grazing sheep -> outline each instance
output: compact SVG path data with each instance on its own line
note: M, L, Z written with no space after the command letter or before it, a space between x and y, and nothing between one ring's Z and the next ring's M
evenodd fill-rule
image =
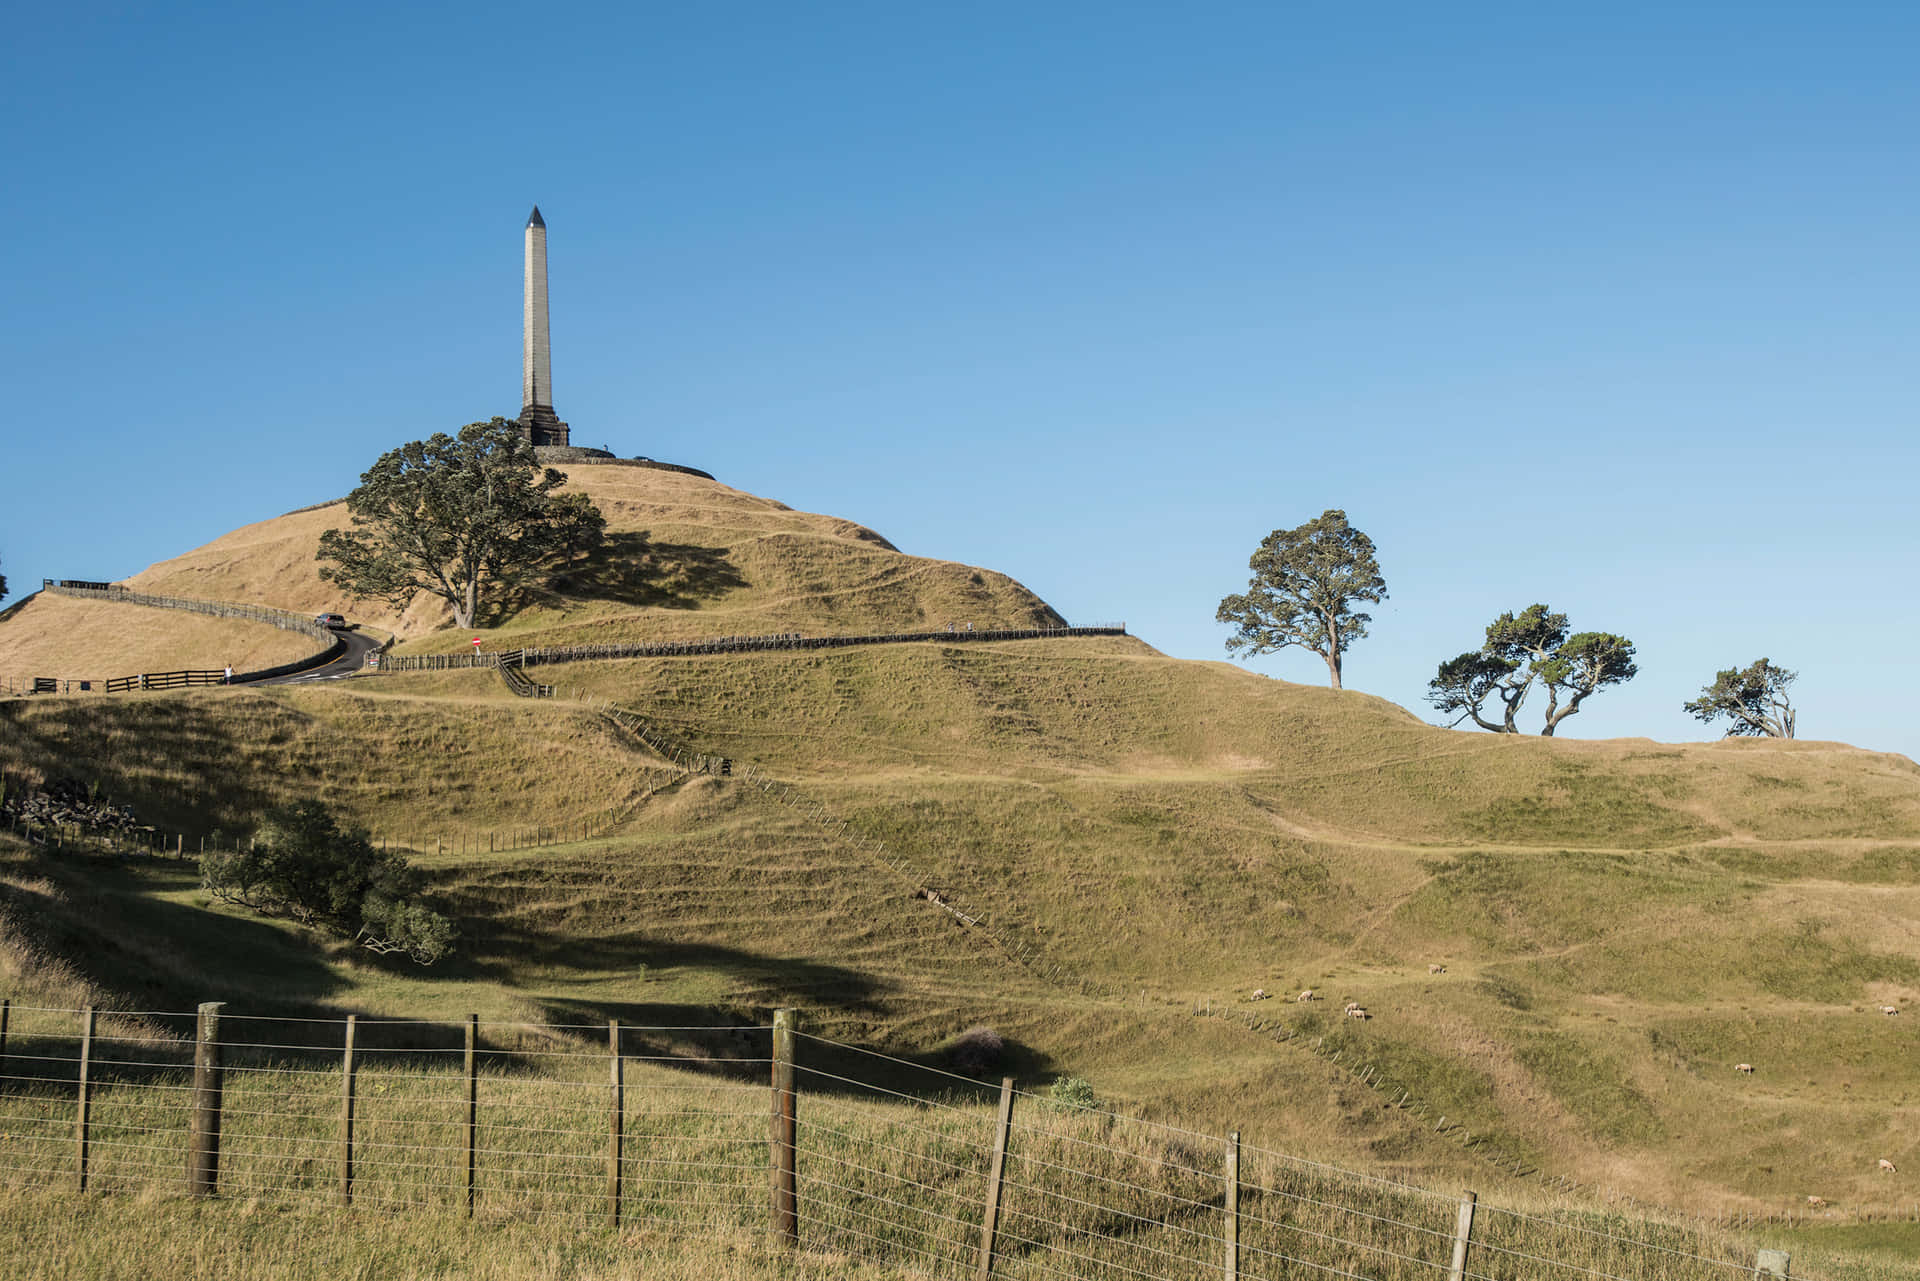
M1825 1198L1815 1195L1809 1195L1807 1198L1807 1204L1811 1207L1819 1208L1828 1206L1829 1202Z
M1890 1016L1896 1015L1900 1012L1896 1006L1884 1005L1879 1008L1883 1014Z
M1343 1013L1345 1017L1364 1021L1370 1018L1368 1011L1356 1002L1349 1002L1344 1008Z
M1428 967L1428 974L1433 975L1442 974L1446 972L1446 968L1443 964L1431 963Z
M1882 1172L1889 1173L1897 1173L1897 1166L1891 1161L1882 1157L1878 1162L1878 1167Z
M1739 1063L1734 1066L1734 1070L1739 1073L1748 1074L1752 1074L1754 1070L1753 1066L1748 1063Z
M1296 998L1296 1003L1306 1003L1317 999L1317 995L1315 989L1307 989L1300 992Z
M1270 994L1264 989L1255 989L1249 999L1254 1001L1258 1001L1268 999Z

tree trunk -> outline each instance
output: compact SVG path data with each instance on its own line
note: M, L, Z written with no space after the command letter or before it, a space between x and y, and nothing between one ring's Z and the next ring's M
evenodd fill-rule
M1341 666L1340 654L1336 651L1323 656L1329 668L1331 689L1338 691L1342 689Z

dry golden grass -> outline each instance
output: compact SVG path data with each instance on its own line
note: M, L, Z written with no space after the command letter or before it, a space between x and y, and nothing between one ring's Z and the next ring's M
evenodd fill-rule
M230 663L237 672L257 670L308 657L323 647L310 637L261 623L217 618L182 611L42 594L20 603L0 625L0 674L19 679L36 676L99 680L142 673L187 670L219 670Z
M570 644L602 640L665 639L788 631L899 630L971 621L977 626L1022 625L1054 619L1046 605L1003 574L901 554L875 532L844 519L801 512L702 478L653 469L615 466L566 467L570 488L588 493L607 517L608 547L557 583L527 597L477 632L516 645ZM333 610L422 641L413 648L430 652L466 645L468 634L431 636L451 620L444 604L421 597L403 612L377 603L353 603L319 578L314 553L321 532L350 522L343 502L246 526L196 550L153 565L127 581L136 589L184 596L270 604L300 611Z

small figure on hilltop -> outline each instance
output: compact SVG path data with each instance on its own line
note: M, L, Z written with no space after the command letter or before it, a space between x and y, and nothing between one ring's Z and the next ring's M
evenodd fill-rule
M223 683L229 685L233 684L233 678L234 672L232 663L229 660L224 667L224 674Z

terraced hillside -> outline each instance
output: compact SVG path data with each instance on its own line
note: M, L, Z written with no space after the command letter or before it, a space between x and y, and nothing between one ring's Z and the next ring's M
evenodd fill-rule
M848 520L802 512L692 475L636 466L579 465L559 468L569 479L562 492L588 493L607 519L607 546L511 606L479 633L502 632L516 645L554 645L613 640L649 640L792 631L909 630L972 621L976 627L1042 625L1061 621L1043 602L1002 573L902 554L878 534ZM349 525L342 501L243 527L203 547L150 567L126 582L139 590L193 597L263 603L301 611L338 610L415 640L412 649L430 652L465 645L470 635L432 634L452 617L442 603L421 598L401 613L377 603L352 603L319 577L314 551L323 530Z
M577 664L543 669L560 699L517 701L486 671L390 675L311 690L201 692L3 705L0 764L11 777L77 776L185 831L242 831L269 801L314 793L424 853L469 942L464 960L433 974L377 966L285 926L247 921L201 903L189 871L17 868L5 892L49 931L32 946L133 1000L232 998L384 1013L635 1016L683 1007L748 1012L793 1002L833 1036L925 1058L963 1028L985 1022L1012 1041L1022 1075L1076 1072L1131 1109L1257 1134L1262 1142L1380 1171L1492 1187L1518 1167L1698 1209L1782 1210L1822 1195L1844 1216L1920 1200L1879 1158L1919 1170L1920 769L1904 758L1822 743L1669 744L1499 737L1437 729L1387 702L1165 657L1132 639L938 644ZM1012 621L1047 612L1011 580L893 553L872 538L691 477L636 471L626 525L725 561L743 581L692 607L611 597L538 601L498 629L517 638L883 628L930 620L977 587ZM612 699L688 750L729 758L732 775L685 777L577 698ZM472 853L512 822L564 822L589 811L595 839L532 851ZM203 594L243 599L255 573L241 540ZM171 959L139 970L87 950L90 925L104 920L126 952ZM187 557L146 580L184 593ZM1365 1023L1338 1017L1349 1000L1370 1010Z

